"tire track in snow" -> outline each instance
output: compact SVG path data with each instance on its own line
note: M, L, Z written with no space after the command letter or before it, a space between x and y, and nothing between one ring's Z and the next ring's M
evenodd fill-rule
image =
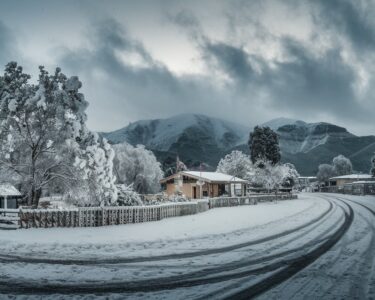
M362 269L362 274L367 272L367 284L365 284L363 278L356 278L357 286L361 286L361 288L351 289L351 298L355 298L359 296L354 293L360 293L359 298L365 298L367 297L372 298L375 292L374 287L375 279L373 273L375 267L374 263L375 237L375 228L374 223L363 217L365 221L372 230L371 233L372 233L371 240L369 246L364 253L362 266L361 271ZM362 203L342 197L338 197L336 198L342 201L348 201L358 205L365 209L369 212L375 217L375 211ZM368 295L364 294L366 287L370 287L369 292L368 290Z
M341 197L335 197L338 199L342 201L348 201L356 204L361 206L367 210L374 216L375 216L375 211L362 203L356 201Z
M225 299L249 299L260 295L274 287L289 279L302 270L314 262L332 248L344 235L353 223L354 216L354 212L352 207L345 202L341 200L349 209L349 214L343 208L345 215L345 221L343 225L335 233L332 237L319 247L315 249L307 254L300 257L295 260L288 266L269 277L239 292L232 294Z
M326 194L327 197L341 202L342 203L351 202L359 205L352 205L355 213L353 224L348 232L340 241L330 254L310 268L275 290L271 290L260 297L260 299L278 299L281 297L292 299L300 299L306 297L312 297L318 299L373 299L375 294L375 272L374 256L375 244L375 228L373 220L373 210L365 205L352 200L340 197L335 194Z

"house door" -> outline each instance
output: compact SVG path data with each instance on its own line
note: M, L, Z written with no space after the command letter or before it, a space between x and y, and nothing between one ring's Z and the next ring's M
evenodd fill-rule
M197 189L194 185L193 190L193 198L196 199L197 197Z

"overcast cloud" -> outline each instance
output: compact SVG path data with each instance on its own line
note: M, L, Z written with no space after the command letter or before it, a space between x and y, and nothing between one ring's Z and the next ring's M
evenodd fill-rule
M91 1L0 1L0 65L15 59L24 66L26 71L35 76L40 63L52 71L57 65L68 75L78 75L83 83L83 90L89 103L89 126L95 130L106 131L121 128L133 120L164 117L187 112L207 114L250 125L264 122L276 117L289 117L311 122L328 121L345 127L357 134L374 134L375 95L374 68L375 28L373 3L369 1L297 1L293 0L275 1Z

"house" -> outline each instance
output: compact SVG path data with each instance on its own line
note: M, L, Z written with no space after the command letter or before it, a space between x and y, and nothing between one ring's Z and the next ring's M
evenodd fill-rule
M185 195L189 199L197 199L207 197L218 197L223 195L234 196L244 196L246 193L246 189L247 181L233 176L221 173L215 172L185 171L182 171L163 179L159 182L163 185L168 196L181 194Z
M329 181L329 186L333 186L342 187L346 184L351 183L358 181L374 181L375 179L375 178L368 174L350 174L348 175L338 176L330 178Z
M13 185L9 184L0 184L0 209L14 209L18 208L18 202L22 197L22 195Z

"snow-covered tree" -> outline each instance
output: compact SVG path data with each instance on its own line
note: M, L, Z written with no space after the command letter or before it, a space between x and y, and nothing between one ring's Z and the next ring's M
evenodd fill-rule
M22 67L18 66L14 61L6 65L4 76L0 76L0 172L7 172L18 178L22 191L26 196L29 205L37 206L43 189L57 183L67 190L80 180L84 165L89 166L92 170L97 169L95 172L91 172L87 178L93 179L92 174L96 172L105 172L109 180L102 180L94 187L95 191L101 190L106 197L118 197L114 184L109 184L114 178L110 167L101 169L105 163L101 166L92 164L92 157L86 153L93 147L100 149L106 153L111 151L103 148L103 143L87 129L85 124L87 119L85 111L89 103L79 91L82 85L77 77L67 78L58 67L54 74L50 74L40 66L39 82L35 85L29 83L30 76L24 73ZM79 167L74 163L80 159ZM110 155L106 155L109 160Z
M281 176L281 183L280 183L282 187L291 188L295 186L298 182L298 177L300 176L294 165L290 163L286 163L278 166L276 167L280 168Z
M320 164L318 168L317 179L321 182L325 182L329 180L329 178L336 176L336 174L333 166L329 164Z
M113 169L114 151L105 139L101 140L101 141L96 133L92 133L88 136L90 141L86 141L88 146L80 150L80 157L76 157L74 163L75 167L80 170L80 178L82 178L80 185L86 189L89 196L90 197L81 199L82 202L77 204L83 204L87 206L100 206L115 205L117 200L118 191L116 185L116 178L114 175Z
M248 178L249 174L253 171L253 166L249 156L245 155L242 151L234 150L219 161L216 171L226 174L238 177L244 179Z
M352 174L353 170L352 164L350 160L344 156L343 155L339 155L334 158L333 159L332 163L334 171L335 172L337 176Z
M117 178L118 183L128 185L133 185L135 191L142 194L149 194L158 192L160 189L160 181L163 177L163 174L160 163L156 159L155 155L150 151L146 149L142 144L135 147L126 143L113 145L115 151L114 168Z
M373 176L371 177L375 177L375 156L373 156L371 160L372 168L371 166L370 174Z
M284 164L279 164L275 165L268 161L264 160L259 160L255 165L254 175L250 177L250 181L253 186L266 189L269 191L273 190L277 190L281 187L291 188L297 184L299 175L293 164L288 163Z
M250 150L251 159L254 164L259 160L264 161L268 161L275 165L280 161L281 157L279 145L278 135L273 130L268 127L262 127L256 126L250 134L249 142L248 143Z

